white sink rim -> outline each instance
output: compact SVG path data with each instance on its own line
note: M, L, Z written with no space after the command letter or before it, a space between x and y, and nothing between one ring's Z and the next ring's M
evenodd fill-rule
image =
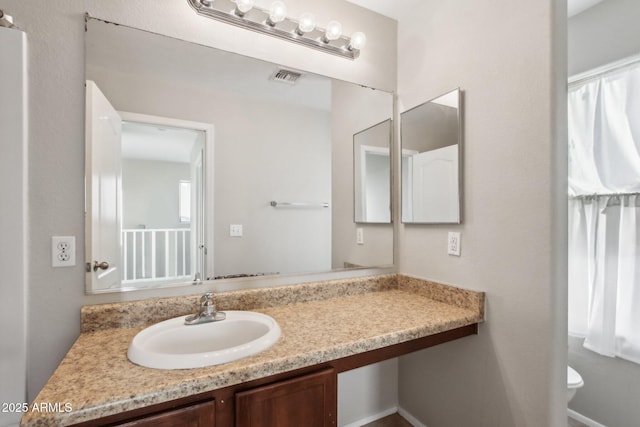
M185 315L160 322L143 329L135 336L129 346L127 356L130 361L138 365L150 368L170 370L199 368L227 363L260 353L275 344L281 335L281 329L273 318L265 314L249 311L223 311L227 315L225 320L194 325L184 325ZM182 352L178 351L165 351L154 349L154 345L161 341L160 335L165 334L177 336L183 334L200 335L204 338L222 328L238 328L239 322L255 322L259 328L266 327L266 332L257 337L249 337L241 343L236 343L221 349L212 349L205 351ZM170 345L163 342L165 347Z

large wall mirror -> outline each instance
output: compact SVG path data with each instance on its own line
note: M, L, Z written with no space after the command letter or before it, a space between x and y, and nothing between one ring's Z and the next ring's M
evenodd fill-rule
M401 168L402 198L401 215L403 223L461 223L461 167L462 143L461 120L461 91L456 89L441 96L401 113L401 132L402 164Z
M352 139L361 130L392 118L392 94L304 72L284 69L278 65L88 17L86 39L87 118L86 123L86 229L87 293L96 293L190 285L204 281L334 271L350 266L373 267L393 265L393 238L391 224L382 237L364 246L356 246L352 187L340 183L352 181Z

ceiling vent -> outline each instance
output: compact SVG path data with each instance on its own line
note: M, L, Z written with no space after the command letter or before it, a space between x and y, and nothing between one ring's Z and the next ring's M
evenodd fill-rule
M271 75L269 79L273 81L284 83L292 85L296 84L297 80L302 76L302 73L290 70L284 69L278 69Z

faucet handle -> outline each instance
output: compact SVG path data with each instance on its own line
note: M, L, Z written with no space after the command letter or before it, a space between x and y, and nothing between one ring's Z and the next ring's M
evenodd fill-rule
M200 302L202 305L210 303L210 302L213 303L213 293L211 292L207 292L200 298Z
M212 292L207 292L200 297L200 307L199 312L185 317L184 323L188 325L192 325L223 320L227 317L224 312L217 312L214 304L213 297L214 296Z
M216 310L213 299L213 292L208 292L203 295L200 300L201 309L201 313L208 316L215 316Z

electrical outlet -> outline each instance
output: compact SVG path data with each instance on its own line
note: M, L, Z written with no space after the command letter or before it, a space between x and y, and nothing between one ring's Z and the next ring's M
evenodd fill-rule
M364 235L363 228L359 228L361 227L357 228L356 229L356 243L359 245L363 245L364 243Z
M231 224L230 227L230 237L242 237L243 235L243 225L241 224Z
M70 267L76 265L75 248L75 236L52 236L52 267Z
M460 233L458 232L449 232L448 237L447 252L449 255L460 256Z

